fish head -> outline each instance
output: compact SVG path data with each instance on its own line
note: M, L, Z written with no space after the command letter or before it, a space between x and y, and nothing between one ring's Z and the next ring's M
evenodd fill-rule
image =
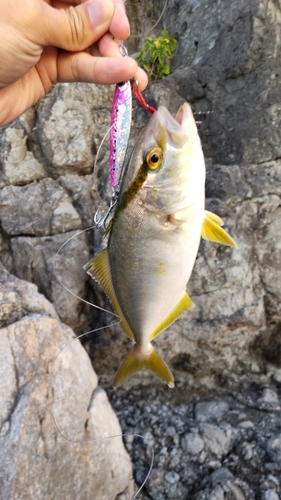
M143 183L139 193L139 202L149 210L159 213L173 214L193 204L199 197L204 198L205 166L201 143L191 108L188 103L183 103L174 118L165 107L161 106L152 116L142 135L141 146L138 150L140 155L140 148L142 156Z

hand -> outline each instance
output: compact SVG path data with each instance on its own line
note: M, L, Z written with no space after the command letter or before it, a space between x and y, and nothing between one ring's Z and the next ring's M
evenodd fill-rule
M16 118L46 94L56 82L84 82L106 84L118 83L134 77L138 80L140 91L148 84L146 75L137 65L136 61L129 57L122 57L115 39L124 40L129 36L129 24L126 15L123 0L1 0L0 21L1 44L0 59L0 126L8 123Z

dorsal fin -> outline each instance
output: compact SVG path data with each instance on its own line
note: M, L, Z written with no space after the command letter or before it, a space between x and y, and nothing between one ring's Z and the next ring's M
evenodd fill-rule
M203 239L215 242L237 248L237 244L235 242L225 230L221 226L224 224L221 218L211 212L204 211L204 219L201 231L201 235Z
M182 312L187 310L195 306L195 305L186 292L184 291L182 296L180 300L176 306L173 310L159 325L153 332L150 337L150 341L152 340L165 329L169 326L179 317Z
M92 259L83 267L89 275L99 283L104 289L116 313L120 318L120 324L123 329L132 340L135 340L134 335L123 314L118 302L114 289L112 281L110 265L108 252L107 248L102 250L99 254Z

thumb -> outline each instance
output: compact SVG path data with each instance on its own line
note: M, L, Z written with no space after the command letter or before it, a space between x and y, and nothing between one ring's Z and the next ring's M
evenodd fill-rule
M69 51L80 51L90 46L108 31L114 14L114 5L112 0L91 0L75 7L71 6L65 9L57 9L53 8L44 2L42 5L44 23L40 23L40 36L41 40L35 40L45 46L51 45Z

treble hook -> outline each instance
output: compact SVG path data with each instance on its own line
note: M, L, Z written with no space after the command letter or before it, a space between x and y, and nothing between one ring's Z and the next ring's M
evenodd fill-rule
M108 210L106 211L104 215L99 218L98 219L99 209L95 212L94 218L94 222L97 227L99 228L104 225L113 207L116 205L117 201L117 197L112 197Z

